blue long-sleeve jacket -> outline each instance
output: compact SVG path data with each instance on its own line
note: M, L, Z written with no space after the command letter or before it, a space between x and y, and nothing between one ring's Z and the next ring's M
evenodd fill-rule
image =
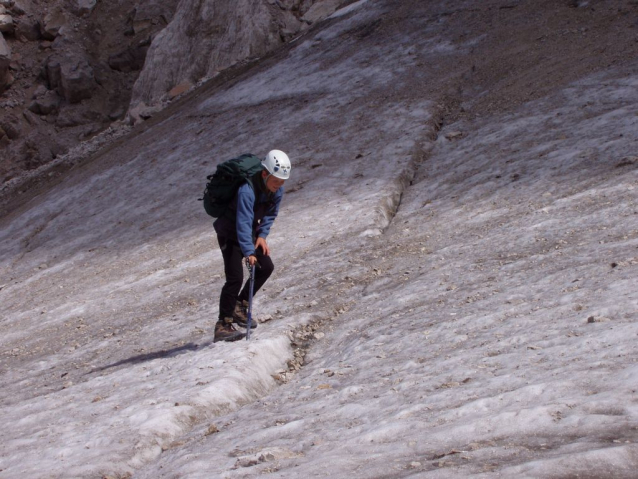
M253 181L254 188L248 183L242 184L229 206L230 214L219 218L215 221L214 226L218 235L227 239L237 241L245 257L255 254L254 244L257 237L266 238L274 221L278 214L279 208L284 192L283 186L274 193L270 193L262 187L263 178L257 176ZM233 223L232 217L236 218Z

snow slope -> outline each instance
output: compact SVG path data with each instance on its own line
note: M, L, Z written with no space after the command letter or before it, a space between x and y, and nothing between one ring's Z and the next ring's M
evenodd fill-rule
M291 48L225 86L202 91L177 112L105 153L100 159L2 221L0 259L1 423L0 477L279 477L633 477L638 462L637 357L638 174L635 154L638 74L635 67L609 68L500 113L462 118L436 130L447 107L430 85L449 81L436 65L455 65L481 40L479 36L452 43L445 35L446 21L419 22L419 10L411 10L412 21L391 12L392 2L367 0L342 11ZM248 151L261 154L274 147L287 151L293 160L292 178L269 241L277 269L254 305L261 323L250 342L212 344L218 292L223 282L222 264L210 220L196 200L215 162ZM297 373L299 357L306 351L305 364Z

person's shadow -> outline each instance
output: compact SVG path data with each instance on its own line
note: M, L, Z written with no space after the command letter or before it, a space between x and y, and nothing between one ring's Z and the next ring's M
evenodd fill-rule
M100 372L123 365L132 364L136 364L161 358L168 358L173 357L207 347L214 343L210 341L200 344L190 343L177 347L138 355L110 364L91 370L86 374L91 374L96 372Z

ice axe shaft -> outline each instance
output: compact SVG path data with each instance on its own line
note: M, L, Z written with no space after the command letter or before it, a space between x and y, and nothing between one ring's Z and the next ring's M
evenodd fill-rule
M250 339L252 318L252 313L253 293L254 289L255 269L255 265L253 265L248 269L250 269L250 273L249 296L249 302L247 314L247 328L246 339L248 340Z

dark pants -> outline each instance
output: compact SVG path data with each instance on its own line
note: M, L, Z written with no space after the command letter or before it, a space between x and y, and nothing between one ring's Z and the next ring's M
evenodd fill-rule
M238 243L219 236L217 237L224 261L224 268L226 280L221 292L219 308L219 321L232 316L237 300L249 300L249 294L250 282L248 279L242 288L244 268L246 268L242 251ZM274 269L274 265L270 257L263 254L262 249L257 249L256 256L260 267L255 267L255 278L253 296L257 293L272 273Z

